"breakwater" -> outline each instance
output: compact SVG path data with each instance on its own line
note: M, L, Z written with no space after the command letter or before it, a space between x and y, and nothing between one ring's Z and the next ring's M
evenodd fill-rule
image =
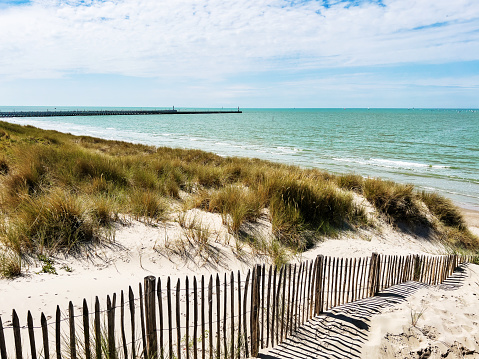
M150 115L173 114L210 114L233 113L243 113L239 108L236 110L200 110L196 111L192 110L174 110L176 109L168 110L75 110L43 111L16 111L0 112L0 118L23 117L49 117L72 116L102 116L135 115Z

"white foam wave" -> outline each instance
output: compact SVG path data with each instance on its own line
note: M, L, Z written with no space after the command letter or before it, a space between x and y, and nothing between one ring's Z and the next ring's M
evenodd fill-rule
M424 169L428 168L441 169L446 169L451 167L442 165L431 165L423 163L407 161L376 158L372 158L368 160L357 158L333 158L333 160L338 161L351 163L363 165L368 165L387 168L398 169Z

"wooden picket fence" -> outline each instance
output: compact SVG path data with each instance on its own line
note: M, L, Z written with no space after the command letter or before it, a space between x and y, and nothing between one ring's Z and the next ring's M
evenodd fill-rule
M169 276L166 281L166 289L160 278L149 276L138 286L138 296L130 286L126 297L122 290L119 297L115 294L107 296L106 307L102 310L97 296L94 305L94 310L90 310L86 299L77 310L82 314L75 314L75 309L71 301L65 314L57 306L55 320L48 322L45 315L41 314L40 326L35 326L29 310L26 325L22 326L14 309L11 324L4 327L0 317L0 358L88 358L178 358L211 359L256 357L260 349L278 345L312 317L339 305L373 296L382 290L397 284L412 281L435 285L443 282L460 263L472 261L473 257L453 255L443 256L384 256L373 253L371 257L345 259L319 256L314 260L280 267L257 265L243 277L240 272L215 276L178 280L174 288ZM22 339L28 338L28 345L24 345Z

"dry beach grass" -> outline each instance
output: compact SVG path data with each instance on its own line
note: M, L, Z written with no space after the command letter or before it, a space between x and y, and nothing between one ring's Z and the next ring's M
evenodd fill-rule
M146 275L181 277L188 274L203 274L246 269L257 263L282 263L314 258L318 254L345 257L369 256L373 251L384 254L412 254L477 253L477 212L460 212L450 201L434 194L416 192L412 186L353 175L335 175L314 169L305 169L253 159L225 158L201 151L153 147L72 135L0 122L0 253L0 290L2 294L1 316L9 315L14 307L23 318L28 310L42 311L51 316L57 303L66 309L66 302L101 296L136 284Z

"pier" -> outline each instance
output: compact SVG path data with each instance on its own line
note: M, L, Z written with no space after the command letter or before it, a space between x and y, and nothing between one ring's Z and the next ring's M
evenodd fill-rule
M243 113L239 108L236 110L179 110L174 109L170 110L76 110L42 111L16 111L0 112L0 118L23 117L49 117L72 116L108 116L131 115L152 115L175 114L215 114L238 113Z

